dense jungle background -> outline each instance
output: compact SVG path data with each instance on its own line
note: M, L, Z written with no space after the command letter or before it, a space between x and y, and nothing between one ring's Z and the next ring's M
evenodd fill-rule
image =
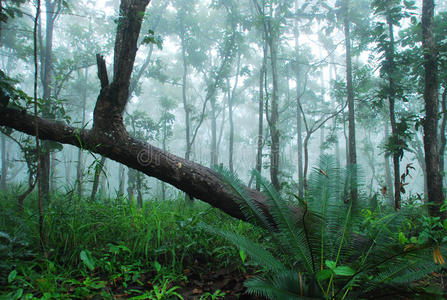
M447 0L363 0L103 0L0 0L0 299L424 299L444 299L446 295L447 214L445 166L447 91Z

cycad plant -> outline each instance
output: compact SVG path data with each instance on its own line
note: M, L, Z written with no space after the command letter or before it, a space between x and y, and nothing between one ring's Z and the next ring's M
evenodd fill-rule
M365 230L365 223L360 212L361 200L354 204L349 199L351 188L350 184L360 179L352 180L352 174L360 173L337 168L333 158L324 155L320 160L319 168L315 168L309 179L309 184L305 199L295 196L293 200L287 200L278 193L270 183L257 174L257 178L261 183L269 205L269 215L262 211L246 193L240 181L228 171L220 170L222 175L240 197L242 209L250 221L264 227L274 245L269 251L262 245L234 233L217 230L205 225L207 230L224 237L246 252L264 271L262 275L246 281L246 286L249 293L274 299L353 299L389 297L409 292L409 284L440 268L433 260L431 255L436 247L430 244L411 247L400 245L398 235L404 216L400 212L376 218Z

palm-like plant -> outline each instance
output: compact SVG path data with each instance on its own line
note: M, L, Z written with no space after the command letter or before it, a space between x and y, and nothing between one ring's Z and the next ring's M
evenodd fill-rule
M370 228L367 236L358 234L361 229L363 219L357 207L348 199L352 185L351 175L359 173L337 168L333 158L324 155L320 160L320 167L314 170L310 177L306 199L301 199L295 195L294 201L285 201L270 183L257 174L257 178L261 183L269 205L271 218L267 216L246 193L239 180L232 173L221 169L221 174L242 199L240 205L249 220L264 227L274 243L274 255L258 244L232 232L219 231L209 226L205 226L209 231L224 237L249 254L264 270L263 275L246 281L247 292L273 299L303 299L320 298L333 299L381 297L399 293L407 289L408 284L440 268L431 258L434 246L404 247L399 245L397 237L397 228L404 217L400 212L378 218Z

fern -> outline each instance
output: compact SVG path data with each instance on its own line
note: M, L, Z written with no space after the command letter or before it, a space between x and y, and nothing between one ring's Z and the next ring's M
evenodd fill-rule
M377 219L367 238L353 232L361 228L362 218L359 207L363 200L361 196L355 204L345 197L350 195L352 189L360 189L361 170L353 168L345 170L339 168L331 156L322 156L319 163L310 176L305 200L296 197L299 201L300 209L298 214L273 186L257 172L252 172L262 187L269 210L269 219L255 201L251 199L239 179L227 170L220 168L220 173L238 197L241 209L251 221L266 228L268 233L276 244L275 256L260 245L234 233L214 229L206 225L202 225L206 230L227 239L243 250L267 272L264 276L251 279L246 282L247 292L272 299L312 299L312 297L336 299L344 299L348 297L359 298L386 285L392 289L414 281L440 268L431 261L430 248L423 248L404 251L396 240L396 233L406 216L402 213L394 213ZM363 284L361 289L355 288L359 283Z

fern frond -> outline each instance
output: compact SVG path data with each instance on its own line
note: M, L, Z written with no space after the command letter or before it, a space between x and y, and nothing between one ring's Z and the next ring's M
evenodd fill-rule
M223 167L218 167L217 171L223 178L226 183L229 184L238 197L235 198L238 203L241 210L249 221L264 227L272 231L274 230L271 223L267 219L265 215L255 201L249 197L242 181L238 178L236 174L231 172L227 169Z
M287 240L287 246L296 251L300 260L304 260L308 272L315 272L315 261L314 261L308 238L306 236L304 229L297 226L297 216L293 214L290 208L284 200L280 198L279 194L272 185L257 172L253 171L258 180L264 189L266 194L270 212L273 217L281 235Z
M317 299L312 297L300 296L300 286L298 276L296 273L296 279L286 275L280 275L270 279L266 279L259 277L254 278L247 281L243 284L247 287L247 293L257 296L265 297L276 300L291 300L295 299L298 300L302 300Z
M222 237L232 243L239 248L247 252L248 255L262 267L269 271L282 273L281 272L286 272L287 268L269 252L260 245L242 236L232 232L217 229L202 223L199 226L209 232Z

